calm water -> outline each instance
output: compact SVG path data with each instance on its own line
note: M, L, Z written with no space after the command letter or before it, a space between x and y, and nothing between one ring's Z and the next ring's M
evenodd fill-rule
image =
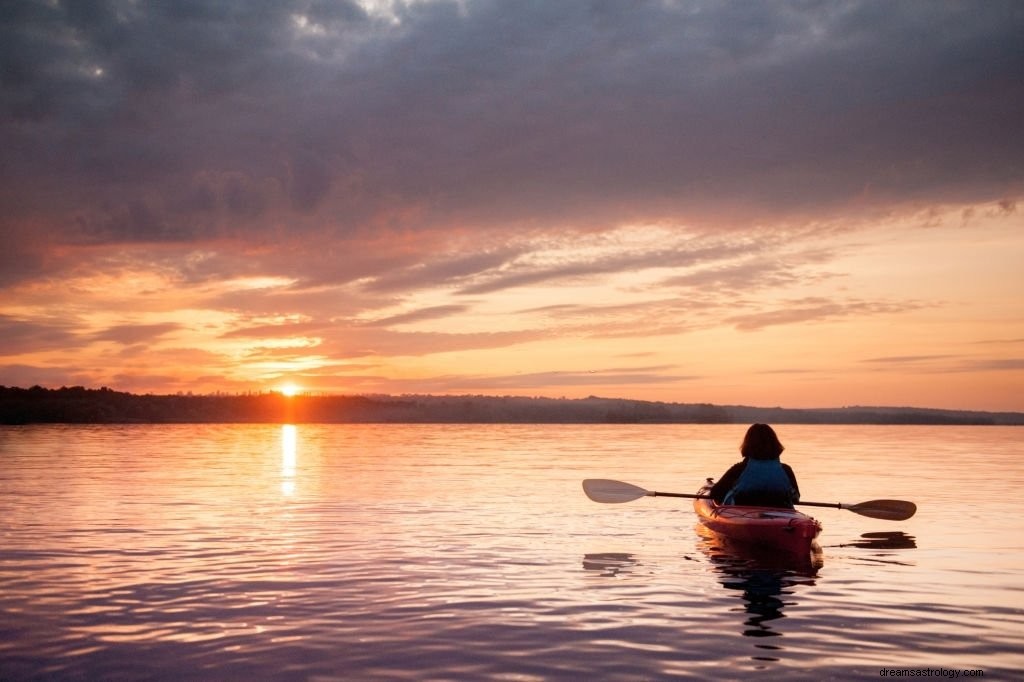
M688 501L649 497L624 505L596 505L581 494L580 481L589 477L620 479L661 491L688 492L735 461L744 426L328 426L234 426L12 427L0 431L0 679L487 679L532 680L719 678L880 679L881 668L981 669L987 679L1019 679L1024 668L1024 429L1009 427L778 427L806 500L857 502L879 497L918 502L918 515L907 522L881 522L838 510L812 509L824 525L818 566L789 566L727 550L698 532Z

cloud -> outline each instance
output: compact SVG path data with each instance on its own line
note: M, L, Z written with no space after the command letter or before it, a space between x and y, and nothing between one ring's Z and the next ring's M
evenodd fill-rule
M1011 345L1024 344L1024 338L1010 338L1006 339L987 339L976 342L982 344Z
M0 346L0 356L14 356L26 353L73 348L81 341L75 332L74 326L70 321L48 320L38 321L22 319L8 315L0 314L0 338L3 342Z
M114 1L103 4L24 2L0 24L2 189L6 227L28 215L48 215L50 228L72 243L113 243L248 237L256 232L395 228L605 226L666 216L681 222L784 218L906 203L1017 201L1022 179L1024 93L1019 35L1024 23L1014 1L961 4L851 2L839 4L744 3L504 3L488 0L395 4L392 17L369 13L356 3L280 2L258 7L234 2L183 6Z
M659 374L682 380L672 368L558 373L570 343L607 360L628 345L651 350L654 364L688 343L744 344L738 331L850 321L935 305L935 318L961 323L956 301L980 306L976 319L999 319L1015 236L1012 223L1024 193L1023 15L1014 0L962 3L848 1L843 3L639 0L635 2L458 0L169 3L134 0L63 2L23 0L0 12L0 352L23 378L31 367L54 366L53 380L83 380L63 368L65 355L139 387L177 369L176 388L244 387L286 373L318 378L318 386L384 386L390 376L448 375L454 353L474 382L512 345L495 385L549 386L618 381L657 387ZM988 270L959 289L926 283L961 239L976 234ZM923 349L906 338L867 368L959 351L952 340ZM898 256L917 253L918 240L927 240L937 267L899 270ZM511 375L514 362L532 364L530 376ZM177 349L186 336L202 357ZM978 327L977 338L995 338L999 332ZM943 360L906 361L927 369Z
M828 320L842 317L884 314L891 314L918 307L915 303L897 303L862 301L833 301L817 297L807 297L802 299L790 301L783 307L738 315L727 318L726 322L735 325L737 329L744 331L754 331L773 326Z
M990 370L995 371L1009 371L1013 372L1017 371L1024 370L1024 358L1000 358L980 361L976 363L972 370L973 371L977 370L986 371Z
M492 391L534 389L544 389L587 386L608 386L625 384L642 385L652 385L669 384L694 380L700 377L674 374L667 371L668 367L630 368L587 371L556 371L475 377L459 376L435 377L430 379L430 384L435 390L440 389L450 392L486 390Z
M331 326L322 322L297 322L285 321L285 322L243 326L237 327L223 333L221 338L287 338L313 336L325 332Z
M152 341L182 328L182 325L175 323L157 323L155 324L128 324L111 327L96 333L92 338L98 341L113 341L125 345L129 345Z
M544 254L539 254L535 262L525 258L520 262L513 262L491 274L481 276L476 283L470 284L460 289L459 293L470 295L484 294L523 286L625 272L633 272L657 268L679 268L728 259L748 253L755 248L752 244L726 240L714 241L709 243L695 239L684 240L676 238L673 243L655 248L618 248L615 252L592 255L580 254L558 254L556 264L544 263Z
M392 327L428 320L442 319L469 310L469 305L445 305L433 306L376 320L371 323L373 326Z
M884 365L891 364L897 364L901 365L911 363L924 363L936 361L944 361L959 357L959 356L942 354L938 355L922 355L900 356L891 356L865 359L864 362Z
M762 256L755 255L740 261L700 269L668 278L661 283L665 286L695 288L704 291L738 291L749 292L757 289L783 287L823 279L829 276L825 274L810 274L804 271L804 266L823 263L830 255L820 252L808 254Z
M895 356L866 359L862 362L876 365L887 370L894 366L904 369L910 368L916 371L936 373L1018 372L1024 368L1024 359L1013 357L992 358L988 357L976 357L968 355L942 354L934 355L904 356Z
M389 356L423 356L439 353L500 348L550 338L551 331L529 329L509 331L452 333L415 331L404 332L387 329L350 327L342 334L325 339L323 344L316 349L331 357L338 358L364 357L372 355Z
M392 356L421 356L436 353L496 348L547 338L553 332L533 329L493 332L473 332L397 331L390 327L421 320L436 319L455 313L462 306L440 306L367 323L353 320L333 322L309 322L270 324L239 327L226 332L221 337L228 339L250 339L254 347L265 346L273 348L276 340L313 340L316 355L332 358L343 359L373 355ZM292 351L297 358L309 354L305 351L299 352Z
M91 374L80 369L64 366L40 366L21 364L6 364L0 366L0 385L27 387L35 385L50 386L95 385L94 378Z
M507 245L499 249L473 252L453 258L446 252L437 260L429 260L429 255L422 262L392 271L385 271L363 286L364 290L375 292L396 292L428 286L443 286L449 283L461 281L479 274L507 265L524 252L524 246Z

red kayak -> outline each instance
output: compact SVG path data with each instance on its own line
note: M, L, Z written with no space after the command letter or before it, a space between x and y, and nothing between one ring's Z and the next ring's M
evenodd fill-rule
M750 545L777 548L796 555L805 555L810 552L812 543L821 530L821 525L815 518L796 510L783 508L731 505L721 505L709 498L694 499L694 509L701 523L709 529L728 539ZM705 485L698 490L698 495L708 495L711 485Z

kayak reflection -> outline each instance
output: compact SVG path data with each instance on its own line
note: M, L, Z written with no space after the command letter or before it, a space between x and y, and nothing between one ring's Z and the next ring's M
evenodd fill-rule
M791 597L796 586L813 586L818 571L823 565L821 549L814 543L811 553L804 557L731 542L699 526L697 531L701 536L699 547L719 575L719 580L725 589L736 593L743 602L743 611L747 617L744 621L742 634L749 637L764 638L781 636L783 634L772 627L773 622L785 617L784 609L795 604ZM755 646L759 649L770 651L781 647L760 643ZM778 660L771 656L757 655L756 660Z

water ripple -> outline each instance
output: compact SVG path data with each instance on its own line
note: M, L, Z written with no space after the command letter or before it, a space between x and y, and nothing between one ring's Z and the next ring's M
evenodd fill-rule
M206 427L14 428L0 438L5 468L0 483L0 678L6 679L498 679L535 680L738 679L753 675L799 679L877 679L880 666L977 667L993 678L1024 668L1019 632L1024 624L1019 503L983 530L968 524L962 509L920 509L924 518L884 529L851 514L827 512L821 552L798 563L742 552L697 531L687 506L654 500L619 506L593 505L578 492L580 478L616 474L657 485L666 472L695 486L700 474L729 464L736 434L722 428L458 427L296 427L286 451L280 425ZM879 469L895 464L881 454L896 431L880 431L833 432L816 444L823 449L850 442L866 449L842 452L845 471L815 479L813 463L801 463L801 487L813 491L838 480L863 496L956 497L930 478L926 492L870 491ZM1020 481L1023 455L1016 435L986 431L1004 480ZM957 438L976 449L980 431L953 430L932 439L909 431L923 458ZM692 436L685 459L677 453Z

